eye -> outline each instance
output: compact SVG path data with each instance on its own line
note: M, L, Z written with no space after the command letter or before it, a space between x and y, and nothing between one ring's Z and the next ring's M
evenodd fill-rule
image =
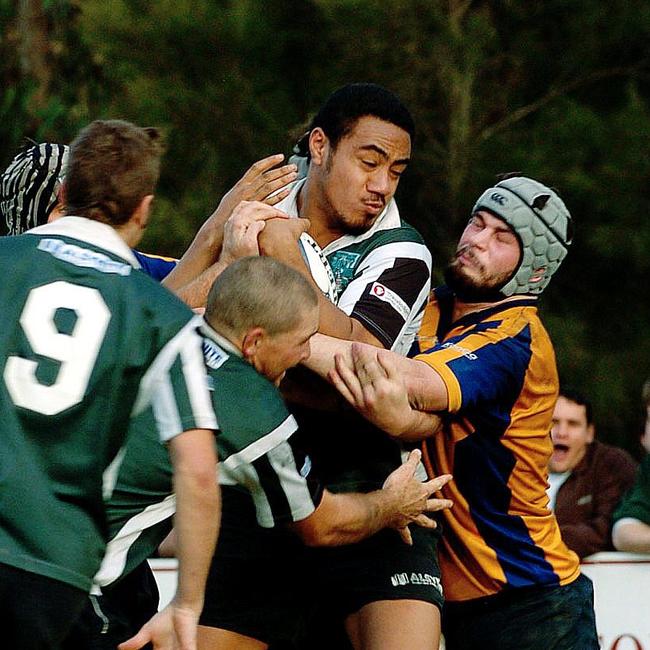
M499 242L507 244L516 243L516 238L514 234L509 231L499 231L497 234L497 239Z
M378 165L376 161L366 159L362 159L362 163L366 168L371 169L375 169Z

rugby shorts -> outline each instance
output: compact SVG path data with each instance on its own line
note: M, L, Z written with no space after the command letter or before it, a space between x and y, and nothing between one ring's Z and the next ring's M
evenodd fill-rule
M293 639L299 630L310 599L304 572L305 547L296 535L282 525L269 529L261 528L256 521L254 504L249 494L236 488L222 486L222 517L219 538L207 581L204 608L199 621L200 625L228 630L268 643Z

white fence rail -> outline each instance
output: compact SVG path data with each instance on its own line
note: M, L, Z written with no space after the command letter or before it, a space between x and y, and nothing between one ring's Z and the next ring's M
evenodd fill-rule
M596 554L583 561L582 571L594 581L596 619L602 650L650 650L650 555L637 555L613 552ZM167 604L175 591L177 560L157 559L150 562L157 580L161 595L161 605Z

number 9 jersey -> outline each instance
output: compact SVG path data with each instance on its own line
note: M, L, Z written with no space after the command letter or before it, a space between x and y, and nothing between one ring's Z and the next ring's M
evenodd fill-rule
M130 417L152 406L162 442L192 428L216 429L216 422L210 399L197 323L191 311L178 299L139 270L135 255L109 225L76 217L66 217L20 236L0 239L0 306L4 318L0 337L0 409L0 562L87 590L103 556L106 532L103 499L110 496L123 454L122 449Z

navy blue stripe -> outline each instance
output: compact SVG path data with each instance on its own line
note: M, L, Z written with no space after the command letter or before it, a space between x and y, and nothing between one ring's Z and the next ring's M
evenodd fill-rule
M522 518L508 513L512 496L508 483L516 462L513 452L501 444L501 439L511 422L511 413L523 388L526 372L531 355L531 334L528 325L514 340L508 339L479 349L480 360L471 361L463 357L451 368L461 384L464 417L473 429L473 433L455 445L453 474L458 488L468 503L472 519L487 545L494 549L509 586L518 587L533 584L557 584L559 579L545 558L543 549L536 546Z

